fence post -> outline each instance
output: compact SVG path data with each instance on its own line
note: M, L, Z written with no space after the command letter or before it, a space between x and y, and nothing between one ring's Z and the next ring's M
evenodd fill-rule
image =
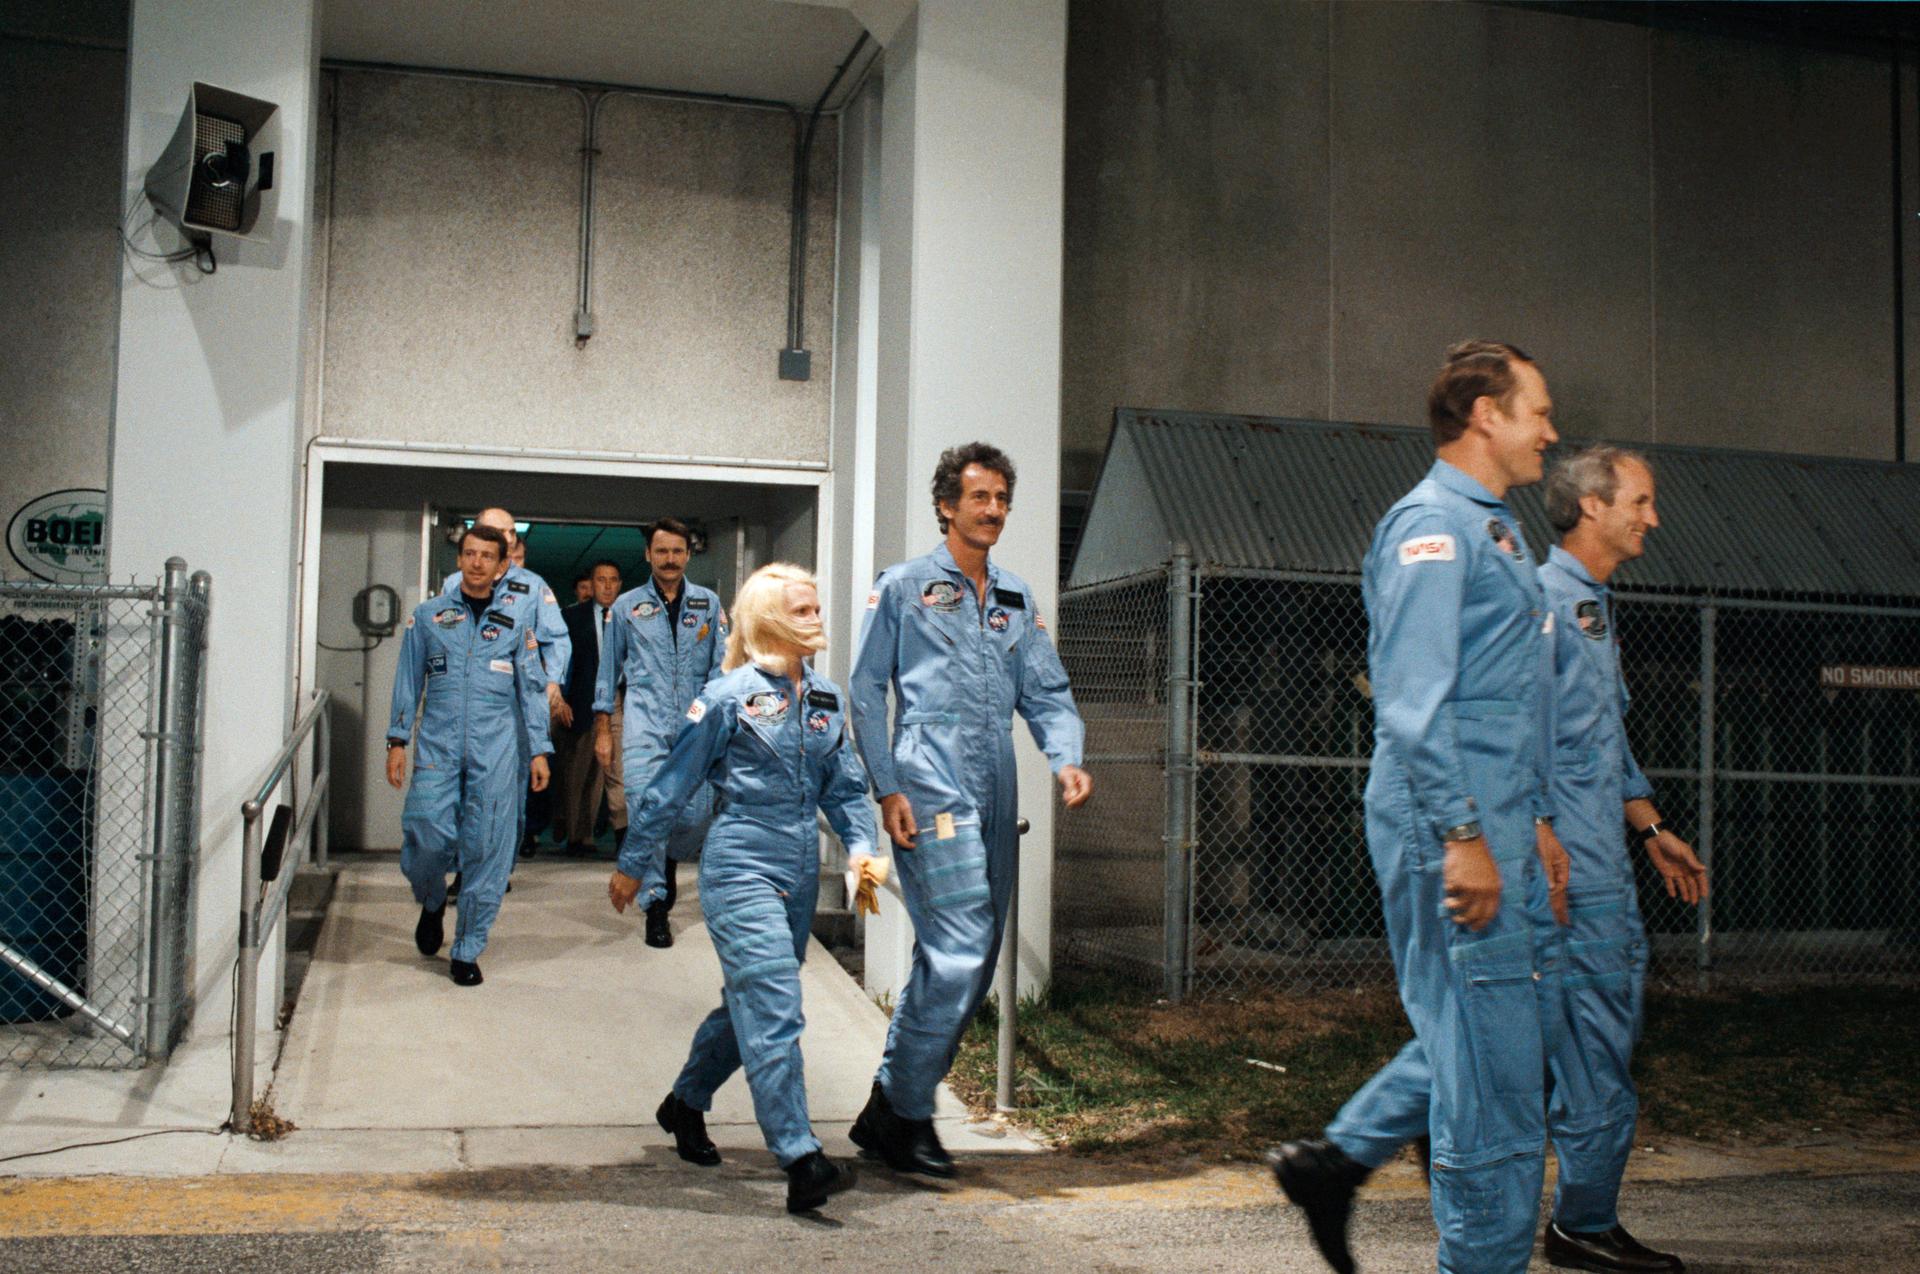
M1182 1001L1189 979L1190 858L1192 846L1192 636L1193 611L1191 554L1186 543L1174 544L1168 578L1168 704L1165 772L1164 891L1164 993L1169 1002Z
M1701 609L1700 685L1701 707L1700 716L1697 850L1701 863L1708 869L1710 880L1713 855L1716 748L1716 608L1709 603ZM1710 896L1701 900L1697 907L1697 932L1696 963L1701 990L1707 989L1712 965L1712 906Z
M182 755L186 740L185 719L193 697L184 691L181 680L193 664L187 649L191 628L183 612L187 602L187 563L178 556L166 560L159 601L161 619L153 778L152 824L149 830L149 882L145 1033L142 1049L149 1061L165 1057L173 1018L173 997L177 992L171 972L173 952L167 902L167 882L179 851L174 827L187 812L180 808L179 777L188 760Z

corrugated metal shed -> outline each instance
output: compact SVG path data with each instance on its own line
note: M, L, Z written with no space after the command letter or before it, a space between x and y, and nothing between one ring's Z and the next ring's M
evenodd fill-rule
M1200 564L1356 576L1376 521L1431 465L1433 447L1424 429L1200 413L1120 410L1068 582L1073 586L1128 575L1167 561L1174 541L1185 540ZM1648 556L1622 567L1618 587L1692 593L1920 600L1920 466L1686 447L1644 446L1658 473L1661 528L1650 538ZM1553 542L1537 485L1509 493L1537 556ZM1550 464L1586 444L1570 439L1550 455Z

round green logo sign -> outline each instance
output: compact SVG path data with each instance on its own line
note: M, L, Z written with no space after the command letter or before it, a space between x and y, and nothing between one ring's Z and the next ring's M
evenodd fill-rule
M34 575L46 581L67 584L101 583L106 581L105 490L85 488L55 491L33 499L19 509L7 527L7 545L14 559Z

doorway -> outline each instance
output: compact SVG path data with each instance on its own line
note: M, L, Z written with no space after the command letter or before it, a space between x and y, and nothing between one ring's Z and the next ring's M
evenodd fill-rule
M325 688L332 694L330 846L345 851L398 851L403 794L384 782L384 743L404 619L452 571L456 551L448 537L483 507L502 505L525 527L529 568L546 579L562 606L573 601L573 579L601 558L617 563L629 588L646 579L643 527L663 515L689 522L702 536L687 575L730 601L739 580L765 561L788 560L820 570L824 472L721 470L712 476L684 477L671 465L602 466L599 472L545 472L483 467L490 457L465 457L466 464L392 462L356 454L325 460L310 477L302 618L301 688ZM390 623L366 599L383 588L395 596Z

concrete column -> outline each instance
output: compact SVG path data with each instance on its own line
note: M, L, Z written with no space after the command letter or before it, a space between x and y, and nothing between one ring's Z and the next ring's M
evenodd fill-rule
M237 933L241 833L238 807L257 784L290 719L302 331L318 76L317 0L133 0L130 20L124 208L144 204L144 176L173 134L195 80L279 104L282 133L277 224L269 241L217 241L218 273L202 276L190 262L163 265L127 257L123 266L108 487L109 564L113 578L156 578L166 557L177 554L214 577L211 640L190 985L197 1002L195 1030L224 1031ZM270 1024L279 1006L264 995L261 1017ZM170 230L159 231L158 246L174 246Z
M927 486L941 450L977 438L1001 446L1020 470L1013 514L995 558L1031 584L1044 616L1056 613L1061 369L1060 351L1066 0L923 0L887 45L881 130L876 453L873 533L878 565L930 551L939 538ZM1053 781L1023 722L1017 722L1022 812L1033 824L1022 848L1020 947L1023 992L1049 976ZM909 935L896 905L868 927L867 978L870 992L896 991L904 981Z

